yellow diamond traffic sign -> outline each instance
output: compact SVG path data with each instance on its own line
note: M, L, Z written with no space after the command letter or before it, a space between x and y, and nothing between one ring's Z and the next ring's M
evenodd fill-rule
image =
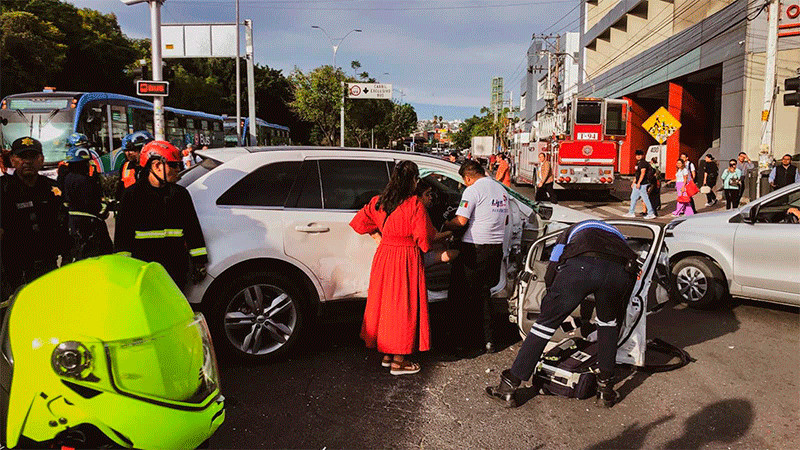
M642 124L643 128L661 144L664 144L669 137L670 136L681 127L681 123L676 119L663 107L661 107L649 118Z

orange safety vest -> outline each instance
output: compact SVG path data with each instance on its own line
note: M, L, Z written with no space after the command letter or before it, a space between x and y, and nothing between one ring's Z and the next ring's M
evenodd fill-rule
M131 161L126 161L123 166L122 173L121 181L122 181L125 188L129 187L136 182L135 173L135 169L131 167Z

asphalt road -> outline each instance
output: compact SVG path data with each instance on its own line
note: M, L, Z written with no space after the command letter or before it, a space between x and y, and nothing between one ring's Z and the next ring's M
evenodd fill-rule
M424 370L415 375L395 377L380 367L380 355L366 349L358 338L358 322L318 324L305 350L290 359L259 365L238 365L224 362L221 370L227 403L227 420L212 439L211 447L230 448L409 448L414 447L463 448L796 448L800 441L798 400L800 372L798 309L738 301L716 311L698 311L674 304L648 317L648 335L666 340L686 350L696 361L676 371L652 374L619 371L621 402L609 411L595 408L592 400L575 400L549 396L535 396L515 410L504 410L483 395L483 387L497 380L499 372L511 364L520 344L516 330L508 323L504 349L498 353L459 358L438 349L419 356ZM437 324L434 343L445 325L447 320Z

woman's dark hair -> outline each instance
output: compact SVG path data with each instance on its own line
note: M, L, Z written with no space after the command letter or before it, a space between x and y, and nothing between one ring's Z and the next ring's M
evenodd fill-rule
M376 203L376 209L385 211L388 216L404 201L415 194L416 183L418 179L419 175L418 167L414 162L405 160L396 164L389 182Z

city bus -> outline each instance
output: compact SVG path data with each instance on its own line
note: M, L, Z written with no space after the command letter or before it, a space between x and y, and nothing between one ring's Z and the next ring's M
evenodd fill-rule
M89 138L90 146L101 158L101 171L112 172L122 164L124 157L120 151L121 140L126 134L141 130L153 131L153 104L141 99L118 94L99 92L61 92L48 89L42 92L16 94L5 97L0 104L0 144L6 151L17 138L30 135L42 143L46 168L52 168L65 157L68 136L76 132L85 134ZM223 117L216 115L165 107L165 127L166 139L181 149L188 144L195 146L223 147L224 142Z
M249 127L250 121L248 117L243 117L241 121L242 126L241 131L244 146L273 146L290 145L290 129L284 126L270 123L256 117L256 144L250 144ZM235 126L236 118L228 116L224 120L225 136L225 146L230 147L238 146Z

